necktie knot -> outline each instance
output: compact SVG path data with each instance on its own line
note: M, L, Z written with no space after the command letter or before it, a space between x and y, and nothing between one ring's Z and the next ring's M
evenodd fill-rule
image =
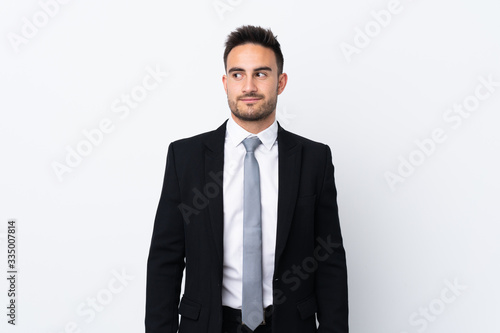
M247 152L254 152L257 147L262 143L259 138L255 136L256 137L250 137L243 140L243 145L244 145Z

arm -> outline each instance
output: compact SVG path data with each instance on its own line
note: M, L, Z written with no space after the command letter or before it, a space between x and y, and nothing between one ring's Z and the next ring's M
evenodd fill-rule
M334 179L334 170L330 148L326 145L325 150L326 157L322 188L317 203L317 207L315 219L315 235L317 243L329 254L322 260L318 260L318 269L316 273L316 298L318 302L318 318L319 324L318 333L348 333L348 305L347 282L347 273L345 253L342 243L342 239L338 214L338 209L336 199L337 194Z
M175 162L174 146L171 144L168 151L164 182L155 220L147 267L146 314L145 321L146 333L175 333L178 329L178 308L183 271L185 266L184 257L184 232L183 219L178 206L180 202L180 190Z

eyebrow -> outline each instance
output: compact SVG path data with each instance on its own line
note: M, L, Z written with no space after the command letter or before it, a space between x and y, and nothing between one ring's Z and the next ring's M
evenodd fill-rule
M253 69L254 72L263 71L271 71L273 70L269 67L267 66L263 66L261 67L260 67ZM228 73L235 72L242 72L246 71L242 68L236 67L232 67L234 68L229 69Z

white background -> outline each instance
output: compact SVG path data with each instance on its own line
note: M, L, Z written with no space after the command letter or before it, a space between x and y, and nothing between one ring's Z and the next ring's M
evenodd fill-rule
M401 0L391 5L389 0L365 1L264 1L260 0L148 1L67 1L51 7L51 17L41 9L49 0L0 1L0 159L0 240L2 277L6 275L6 232L8 219L18 219L18 290L16 327L7 324L7 280L0 279L0 331L33 333L90 332L143 332L146 262L153 223L162 183L167 146L171 141L216 128L230 115L221 79L224 72L222 58L225 36L239 25L252 24L272 28L282 45L289 82L278 103L278 118L285 129L328 144L333 151L341 221L349 269L351 333L498 332L500 239L500 156L500 85L500 4L493 0ZM107 118L113 129L96 142L78 164L58 178L53 165L65 163L69 149L75 149L87 139L82 132L96 129ZM138 92L148 69L168 73L128 114L115 111L122 95ZM466 101L475 108L464 117L447 112ZM432 144L428 141L434 131L441 129L441 142ZM488 92L479 77L497 82ZM399 177L392 187L386 178L388 172ZM349 55L341 50L348 44L358 52ZM427 142L425 155L414 141ZM477 88L484 98L474 105ZM411 158L417 167L400 166ZM389 6L393 11L390 18L382 16ZM126 274L125 281L116 280L116 274ZM36 30L25 27L34 23Z

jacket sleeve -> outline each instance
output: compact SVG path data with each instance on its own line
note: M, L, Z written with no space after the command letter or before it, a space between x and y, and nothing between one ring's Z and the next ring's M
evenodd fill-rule
M184 258L185 254L184 247L184 230L183 219L178 206L181 201L181 196L175 159L174 144L170 144L168 151L164 180L160 199L155 219L147 266L146 309L145 324L147 333L176 333L179 325L178 307L180 296L181 283L185 264Z
M337 194L334 179L334 170L330 148L325 145L325 152L326 158L324 170L323 183L317 202L317 206L315 220L315 232L316 246L322 247L322 256L318 258L318 267L316 275L316 297L318 304L318 309L317 316L319 324L318 333L348 333L348 304L347 281L347 271L345 253L341 233L338 213L337 198Z

